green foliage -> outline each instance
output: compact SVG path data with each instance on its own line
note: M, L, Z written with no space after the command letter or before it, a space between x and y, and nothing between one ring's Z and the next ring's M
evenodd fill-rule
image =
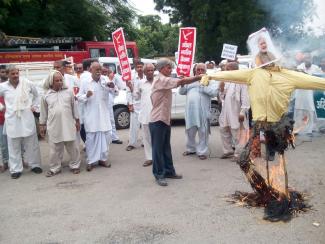
M136 40L138 45L140 56L143 57L152 58L158 56L174 56L175 51L177 51L178 39L178 26L173 26L169 24L162 24L159 16L155 15L149 15L145 16L138 16L138 23L140 27L138 30L138 36Z
M87 40L92 40L95 36L99 40L107 40L110 36L113 29L122 26L129 35L134 38L136 33L132 27L132 20L135 16L135 12L129 8L126 2L121 0L114 0L110 1L106 0L32 0L7 0L0 2L0 29L8 35L13 35L39 37L70 36L80 36Z

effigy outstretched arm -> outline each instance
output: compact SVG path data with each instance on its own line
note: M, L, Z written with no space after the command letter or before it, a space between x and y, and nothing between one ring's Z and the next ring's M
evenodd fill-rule
M216 72L216 73L203 76L200 83L205 86L209 84L209 80L225 81L234 83L243 84L248 84L248 83L253 71L252 69L246 69L244 70L240 70L226 71Z
M295 88L296 89L315 90L325 90L325 78L322 78L303 73L304 72L299 72L291 70L283 69L280 71L285 74L287 78L291 81Z

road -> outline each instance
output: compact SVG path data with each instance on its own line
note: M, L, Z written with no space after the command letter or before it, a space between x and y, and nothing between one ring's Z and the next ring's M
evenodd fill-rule
M79 175L72 175L66 165L61 174L47 179L44 174L36 175L26 170L20 179L12 181L8 171L0 175L0 243L42 243L46 244L63 243L296 243L325 243L325 152L324 147L325 137L315 137L313 141L299 145L296 150L287 151L288 163L289 185L297 190L309 193L313 210L299 215L288 223L281 222L273 223L263 220L263 209L242 207L228 203L225 198L237 190L252 191L238 166L229 160L218 159L221 153L218 127L213 127L210 142L210 159L203 161L194 156L182 157L185 143L184 125L177 125L172 127L172 147L175 167L178 173L183 173L183 180L168 180L169 187L160 187L155 182L150 169L142 167L144 153L141 147L130 152L125 152L128 130L119 131L120 138L124 141L124 145L110 145L110 160L112 168L96 168L88 173L83 162L82 171ZM41 147L44 171L48 169L48 145L42 140ZM320 223L318 227L312 223Z

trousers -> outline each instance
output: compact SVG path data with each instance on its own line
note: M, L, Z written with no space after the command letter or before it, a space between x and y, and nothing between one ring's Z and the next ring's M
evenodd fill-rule
M171 131L171 127L160 120L155 122L149 123L150 132L151 136L152 148L152 154L153 166L152 168L154 177L157 179L165 178L166 175L175 175L175 169L173 163L171 147L170 143Z

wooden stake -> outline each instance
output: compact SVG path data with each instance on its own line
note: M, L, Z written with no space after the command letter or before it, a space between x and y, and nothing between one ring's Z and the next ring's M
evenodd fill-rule
M285 182L285 194L289 200L289 197L290 199L288 188L288 176L286 167L286 163L285 159L284 154L280 154L280 158L282 159L280 162L282 165L283 170L285 179L284 178Z

